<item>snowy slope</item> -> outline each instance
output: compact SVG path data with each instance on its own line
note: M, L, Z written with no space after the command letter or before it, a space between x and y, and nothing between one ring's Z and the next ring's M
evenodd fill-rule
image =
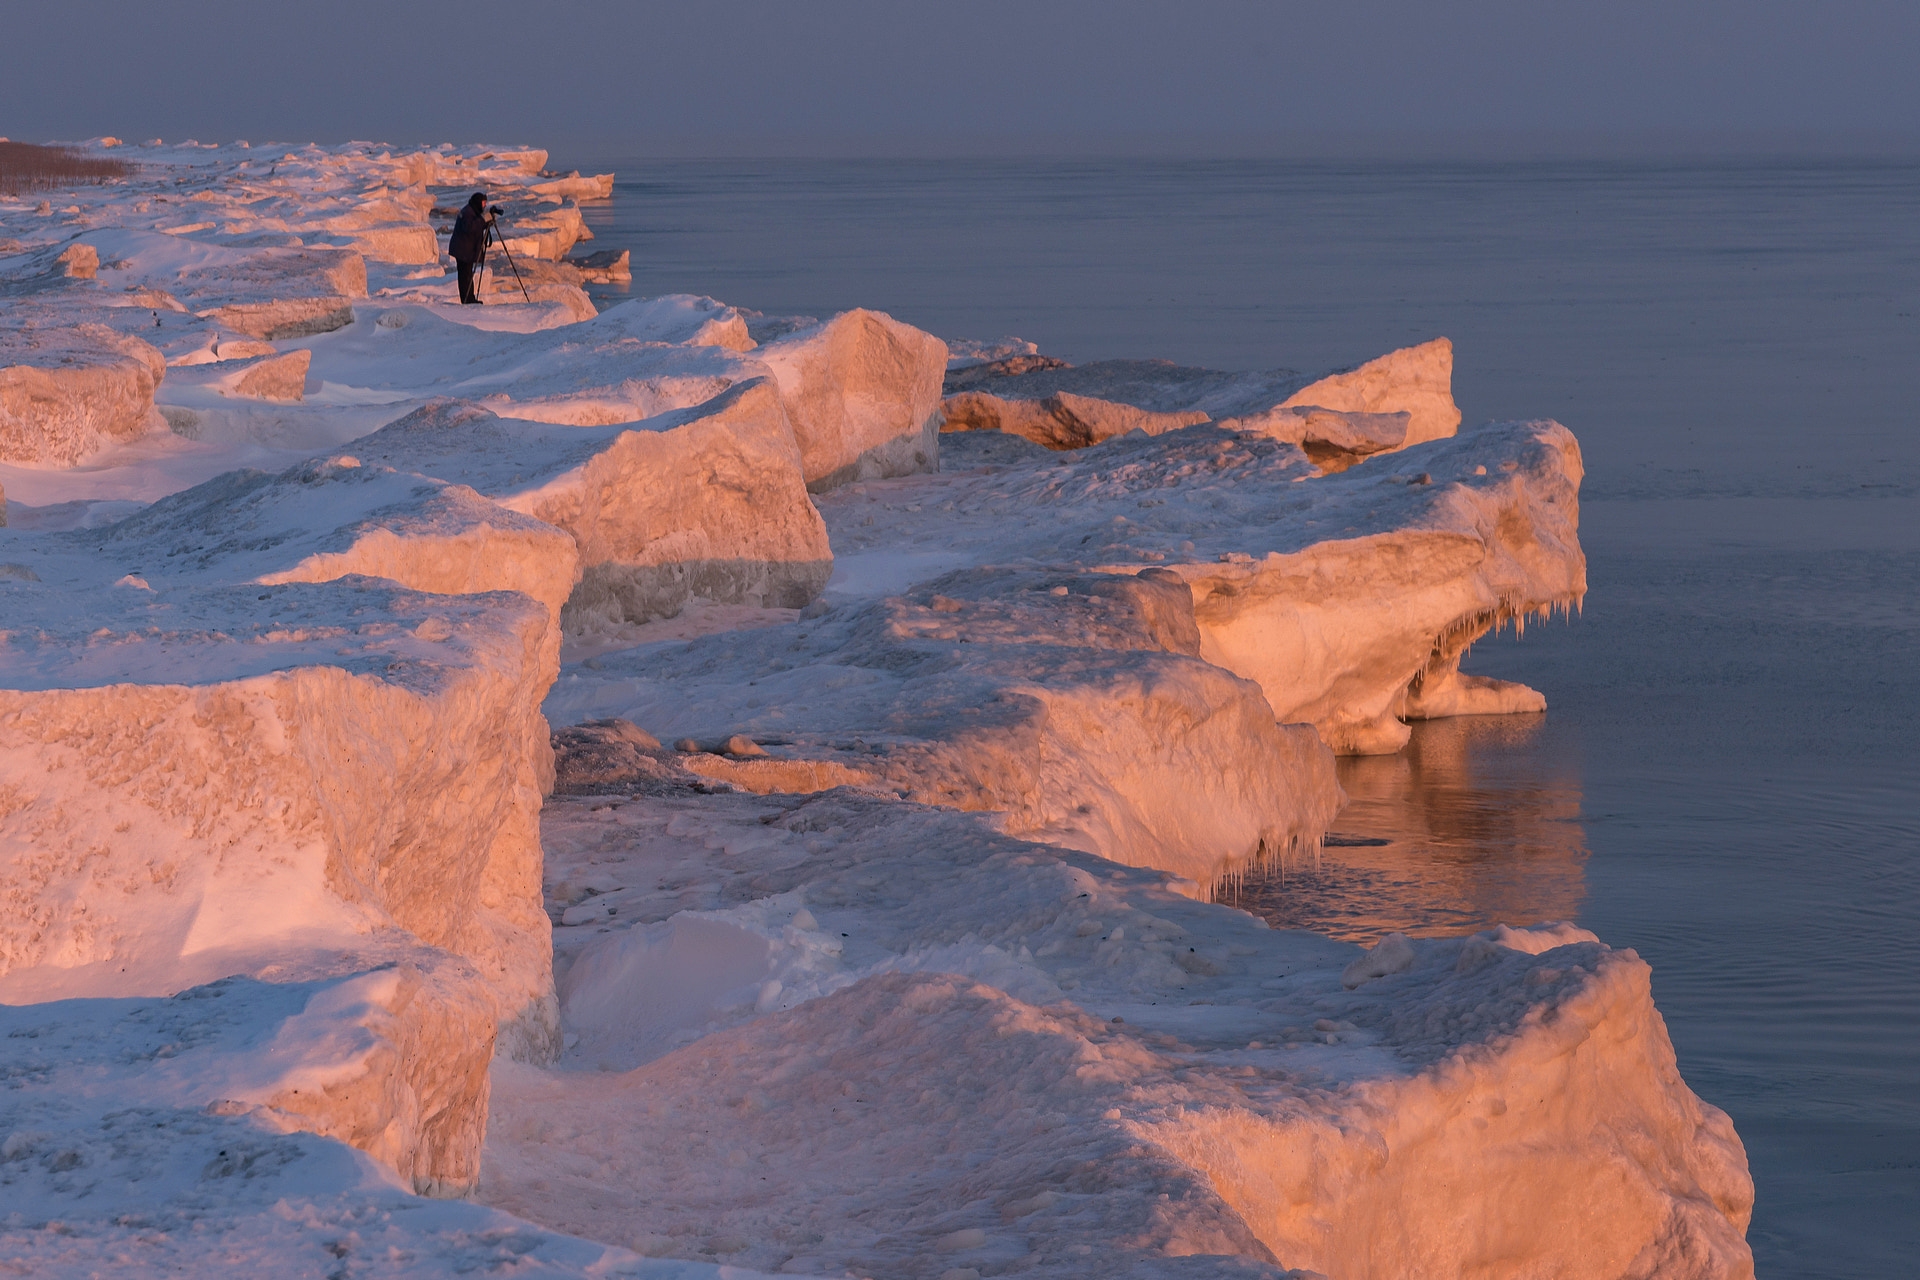
M17 1273L49 1278L180 1273L236 1278L266 1275L450 1276L499 1271L538 1277L623 1276L659 1280L710 1280L752 1272L644 1259L625 1250L566 1237L476 1204L410 1195L412 1184L341 1141L292 1129L267 1100L352 1075L369 1034L370 988L392 983L391 970L344 982L257 983L233 979L166 999L70 1000L0 1008L0 1134L0 1254ZM298 1075L276 1074L275 1055L293 1058L297 1052Z

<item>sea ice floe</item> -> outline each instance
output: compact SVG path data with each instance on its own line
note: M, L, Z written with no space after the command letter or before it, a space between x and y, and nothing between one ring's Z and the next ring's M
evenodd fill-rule
M595 904L556 929L557 967L582 1030L555 1073L499 1065L481 1198L579 1234L770 1269L887 1274L934 1254L1003 1274L1280 1275L1284 1266L1337 1275L1466 1274L1554 1267L1581 1274L1739 1275L1752 1187L1728 1119L1684 1088L1637 956L1573 937L1540 951L1499 945L1463 964L1480 939L1398 939L1392 971L1351 990L1341 983L1357 949L1170 893L1161 875L998 834L979 818L841 790L816 797L709 795L656 774L620 793L555 801L544 819L550 904ZM1605 1223L1575 1261L1538 1222Z
M573 535L582 572L565 612L566 630L576 638L675 615L691 600L779 608L805 607L824 587L832 569L825 528L807 495L783 397L764 376L739 383L695 407L608 427L562 427L498 416L469 402L436 401L351 445L363 460L446 477Z
M760 743L767 755L745 760L702 754L688 766L706 776L754 791L804 792L847 784L883 788L917 801L998 813L1007 830L1099 852L1122 863L1163 868L1206 886L1252 861L1290 856L1315 845L1341 803L1330 754L1309 727L1278 725L1258 687L1200 659L1189 591L1174 577L979 570L949 575L909 594L778 625L604 655L595 669L571 668L546 705L555 723L619 715L667 739L718 740L738 731Z
M1570 432L1554 422L1491 424L1392 455L1337 475L1322 477L1296 445L1204 424L1156 436L1134 433L1086 449L1052 453L998 432L949 435L941 474L846 487L819 503L834 541L839 590L855 594L869 580L887 591L961 564L1076 566L1119 575L1159 569L1183 580L1192 593L1203 658L1258 683L1281 722L1312 722L1336 752L1395 751L1407 738L1402 717L1543 708L1545 699L1523 686L1458 676L1458 660L1472 641L1496 625L1576 604L1585 592L1585 561L1577 540L1579 449Z
M1119 360L1076 366L1021 350L955 368L946 377L945 431L994 430L1017 434L1053 449L1077 449L1137 430L1152 435L1202 423L1258 432L1301 446L1325 469L1343 469L1362 457L1452 435L1461 420L1451 394L1452 346L1438 338L1317 379L1283 369L1258 373L1228 373L1177 366L1165 361Z

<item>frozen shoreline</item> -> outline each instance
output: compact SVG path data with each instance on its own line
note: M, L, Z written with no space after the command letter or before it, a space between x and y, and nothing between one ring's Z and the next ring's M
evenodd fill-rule
M1287 849L1314 841L1338 801L1329 776L1325 784L1312 779L1311 752L1289 767L1296 818L1279 821L1251 812L1252 838L1223 835L1219 853L1202 850L1197 862L1167 867L1175 841L1144 838L1119 817L1091 824L1066 816L1076 782L1056 799L1046 798L1045 787L1066 766L1093 771L1087 776L1095 787L1105 786L1120 800L1134 806L1155 795L1179 796L1183 779L1211 777L1243 734L1194 741L1156 766L1165 776L1143 782L1134 750L1092 749L1121 708L1143 708L1145 726L1165 723L1165 717L1197 717L1202 723L1220 702L1222 693L1169 696L1171 673L1206 670L1219 688L1244 687L1233 696L1273 702L1283 682L1271 674L1254 676L1258 684L1236 679L1217 665L1224 658L1239 676L1253 676L1224 652L1218 639L1204 649L1209 617L1218 632L1221 602L1245 595L1294 610L1282 616L1297 617L1304 602L1320 611L1305 630L1319 637L1308 652L1319 655L1299 666L1336 667L1342 658L1377 643L1363 624L1356 633L1353 608L1312 593L1302 596L1297 573L1269 554L1256 531L1284 525L1259 501L1264 486L1285 486L1275 494L1316 493L1337 482L1343 491L1361 492L1356 486L1391 483L1394 492L1418 500L1390 510L1375 531L1345 542L1345 567L1337 576L1378 584L1372 590L1391 616L1402 616L1406 603L1428 591L1440 576L1434 570L1451 563L1486 565L1505 546L1508 524L1525 533L1511 545L1526 548L1535 559L1509 557L1511 567L1475 579L1466 600L1440 605L1423 635L1416 623L1412 634L1397 642L1406 656L1363 663L1364 674L1321 676L1326 689L1354 686L1351 712L1301 717L1323 723L1320 733L1345 750L1392 750L1393 697L1430 672L1437 688L1453 669L1445 664L1458 656L1456 641L1471 641L1473 628L1489 626L1503 617L1560 606L1584 592L1584 565L1578 558L1571 489L1563 497L1554 497L1553 483L1578 487L1578 458L1564 427L1550 428L1567 439L1559 456L1571 451L1574 466L1556 479L1541 465L1475 435L1414 446L1404 459L1379 458L1353 466L1338 482L1323 477L1295 439L1284 436L1296 427L1290 418L1283 429L1217 425L1173 426L1161 433L1127 436L1071 454L1043 455L1015 450L1016 456L986 463L973 482L983 496L997 485L996 474L1017 480L1028 473L1047 481L1058 470L1085 472L1084 489L1070 494L1061 509L1067 525L1113 527L1158 518L1131 478L1147 475L1155 491L1168 486L1197 511L1254 498L1254 509L1244 516L1211 526L1216 537L1227 534L1227 541L1199 549L1194 525L1167 524L1173 538L1164 548L1134 541L1116 557L1118 542L1103 538L1096 548L1089 533L1074 544L1069 538L1044 539L1030 550L1011 546L1003 540L975 544L958 554L961 558L937 561L943 570L969 564L1015 564L1113 577L1153 569L1142 581L1171 579L1182 584L1186 613L1184 627L1195 637L1192 648L1178 638L1179 620L1156 621L1151 608L1138 602L1118 607L1098 591L1079 594L1064 580L1058 595L1051 584L1036 593L1029 585L1012 586L1013 595L938 589L910 569L896 585L881 582L879 611L864 615L845 591L827 596L827 612L780 626L809 628L811 649L763 628L745 636L753 643L738 654L722 634L690 645L636 649L618 660L606 652L622 640L645 641L647 629L686 611L688 600L717 608L792 608L784 598L769 597L751 584L766 580L752 575L702 573L676 601L666 596L666 604L656 592L624 596L607 591L590 601L564 590L547 591L547 633L522 645L521 656L434 660L466 663L489 680L504 680L518 689L544 688L541 680L552 681L552 654L561 640L560 627L576 650L590 644L601 656L571 664L547 706L550 714L564 705L569 713L555 721L626 711L663 736L729 740L722 750L647 753L635 747L598 785L632 796L634 785L669 787L685 792L687 803L700 807L731 804L728 792L813 793L824 783L852 784L861 804L918 813L900 804L902 793L958 806L1016 815L1024 810L1009 801L1016 793L1029 797L1023 801L1036 820L1014 830L1136 864L1161 867L1201 883L1248 856L1283 856ZM386 223L407 220L387 216L418 205L424 197L371 195L417 173L416 185L451 172L466 174L469 159L353 155L340 149L332 161L315 160L295 173L320 174L338 190L340 206L365 210L366 226L355 229L354 249L375 260L367 266L368 297L352 297L351 284L335 293L312 292L318 286L302 284L318 300L289 311L284 298L236 292L211 299L220 305L204 308L210 315L163 309L179 319L163 320L155 291L176 296L162 287L188 270L160 250L174 246L131 238L115 226L97 231L90 227L77 233L83 243L99 239L103 263L91 287L83 277L61 275L51 288L39 282L50 277L37 258L43 247L29 246L16 257L36 274L15 274L9 319L24 316L42 331L107 320L131 323L129 334L151 313L155 331L166 341L154 346L175 368L198 368L227 362L200 360L198 354L210 352L217 358L228 343L269 343L275 356L295 350L312 352L307 382L320 384L303 400L260 401L207 383L184 388L176 395L165 379L153 401L169 425L164 433L150 419L136 436L136 445L149 452L117 462L110 452L104 468L49 470L14 464L3 473L9 492L25 508L14 532L5 535L5 560L28 566L39 585L20 585L51 610L67 601L110 599L111 593L144 590L156 595L151 604L140 598L144 618L175 608L176 593L193 589L159 547L94 553L97 564L75 569L59 570L80 552L54 553L58 528L84 525L125 515L127 503L156 497L237 465L270 461L277 471L280 465L317 453L351 456L356 440L406 415L408 408L447 395L474 400L499 420L553 424L580 433L586 449L554 474L579 478L628 445L624 441L657 442L662 451L650 465L670 471L684 465L695 424L687 415L730 387L764 378L764 385L777 392L778 411L785 414L794 485L816 490L816 503L826 514L833 555L876 545L891 556L919 539L951 556L966 541L964 524L932 519L941 501L950 505L964 493L967 473L933 471L928 423L935 410L926 382L927 369L937 382L945 347L890 321L830 322L827 326L782 335L760 345L748 333L747 322L711 300L667 300L650 308L635 302L587 321L568 311L572 303L558 293L531 304L468 309L465 313L438 302L437 269L430 274L408 260L382 264L375 255L417 256L417 237L374 235ZM1680 1131L1635 1157L1649 1171L1651 1197L1633 1203L1610 1223L1611 1235L1623 1241L1643 1232L1649 1249L1679 1248L1689 1259L1672 1263L1665 1273L1719 1275L1740 1273L1745 1244L1738 1239L1744 1221L1740 1184L1745 1166L1730 1130L1709 1140L1690 1137ZM567 477L557 505L537 513L568 533L583 562L581 584L654 580L690 572L676 567L750 560L756 564L787 557L798 564L819 560L818 549L806 549L806 520L794 520L783 533L791 552L778 552L770 556L764 545L752 551L712 545L715 538L737 538L756 531L757 518L694 519L687 528L697 529L708 544L698 551L684 546L684 537L648 523L654 519L647 494L633 486L585 484ZM1635 1033L1655 1048L1630 1050L1606 1069L1640 1081L1659 1102L1645 1104L1680 1108L1708 1118L1694 1120L1717 1135L1710 1108L1703 1110L1668 1065L1667 1074L1643 1075L1648 1059L1658 1063L1666 1040L1640 982L1621 976L1632 972L1630 952L1608 962L1606 951L1532 987L1516 974L1524 1006L1538 1007L1545 1026L1553 982L1565 979L1587 995L1567 999L1598 999L1606 1026L1641 1026ZM1325 1264L1331 1274L1351 1274L1350 1248L1338 1230L1316 1243L1265 1221L1255 1192L1251 1200L1222 1190L1226 1174L1188 1150L1181 1121L1163 1131L1136 1119L1137 1140L1155 1142L1166 1157L1198 1170L1219 1201L1213 1226L1202 1232L1207 1247L1198 1252L1247 1257L1257 1265L1278 1257L1282 1266ZM352 545L382 548L380 560L334 561L328 573L375 572L431 591L484 591L492 588L469 574L469 584L457 587L442 573L427 573L427 565L441 563L446 556L444 520L417 506L422 500L419 493L402 498L397 505L381 510L346 541ZM828 699L841 705L811 710L795 698L783 703L757 691L757 674L781 666L795 673L789 679L803 697L832 687L819 680L831 671L909 672L916 669L949 682L898 689L871 687L853 720L843 718L854 709L838 693ZM1043 634L1061 655L1048 670L1073 671L1074 691L1099 688L1101 701L1075 691L1065 702L1057 689L1040 700L1047 706L1048 737L1024 738L1019 717L994 721L1009 738L986 733L963 719L968 705L1025 706L1041 669L1034 666L1033 638ZM243 323L254 324L253 316L337 316L340 306L329 299L344 297L349 320L332 331L298 337L252 338L234 335L224 327L243 317ZM302 246L213 244L227 253L223 272L204 266L204 260L223 258L210 250L193 249L195 279L214 289L223 279L247 281L256 290L264 275L232 267L232 253L267 254L271 261L285 262L284 251ZM343 923L330 945L350 960L356 948L371 955L362 939L379 935L381 930L409 931L412 937L436 941L408 921L413 907L385 906L392 918ZM331 464L390 476L396 484L415 469L428 470L433 464L403 431L400 447ZM788 988L770 977L756 982L752 1008L766 1021L758 1036L778 1036L778 1025L805 1026L804 1004L789 1017L780 1005L780 994ZM175 225L170 230L142 230L145 236L170 235L188 245L295 233L262 230L253 222L238 231L208 219L209 226ZM1170 1265L1197 1237L1182 1235L1186 1228L1154 1238L1150 1232L1126 1255L1126 1265ZM1012 985L1004 990L990 984L991 1000L1012 1001L1008 1008L1052 1008L1052 993L1017 974L997 971L991 980ZM153 960L136 987L151 996L170 995L189 981L184 960L198 952L189 947L175 961ZM269 516L261 528L270 546L284 542L291 533L331 545L346 538L346 523L329 527L324 515L309 515L304 530L277 527L278 516ZM1197 936L1225 942L1246 919L1223 909L1187 904L1180 911L1198 912L1199 924L1181 926ZM1489 487L1505 476L1520 487L1519 500L1481 514L1470 500L1474 475L1489 477ZM462 544L478 566L498 555L499 533L493 526L525 518L498 506L499 517L478 516L478 525L488 531ZM1153 673L1140 687L1153 691L1147 701L1113 683L1088 682L1086 671L1096 656L1114 671ZM251 957L234 959L231 971L265 973L283 961L271 935L249 942ZM518 1106L528 1096L539 1095L534 1067L499 1067L507 1096ZM822 991L820 1000L851 999L854 990L889 991L898 978L864 976L858 966L836 970L854 986L844 996ZM952 1253L954 1263L968 1260L960 1255L985 1247L971 1243L973 1226L956 1226L937 1238L949 1243L931 1246L936 1254ZM929 918L902 935L903 954L912 953L914 936L931 945L956 927L952 921ZM238 586L240 583L266 581L258 566L237 561L212 568L212 581ZM739 1250L712 1249L706 1256L741 1255L753 1265L779 1265L783 1261L762 1254L766 1244L726 1234L726 1242L740 1242ZM665 710L657 693L638 697L639 680L666 690L708 716L704 721ZM443 618L409 623L411 633L421 645L444 644L454 632ZM1019 760L1041 742L1042 764L1029 781L1003 776L998 763ZM477 938L467 955L479 966L481 988L498 988L498 979L487 970L498 945ZM241 751L256 751L265 722L257 716L239 721L229 739ZM900 495L887 509L902 514L890 524L879 525L858 501L873 494ZM186 829L175 836L180 860L196 865L205 858L203 835ZM490 892L518 895L516 911L538 904L538 893L527 881L522 855L513 887ZM967 670L983 673L986 682L957 687L943 673L962 655L961 645L973 652L966 658ZM231 195L221 195L227 175L210 171L194 178L215 198L199 202L211 205L246 201ZM110 665L142 650L144 632L139 624L128 623ZM1008 493L1018 510L1017 519L1039 511L1037 493L1067 491L1022 489L1016 484ZM202 893L203 905L254 890L216 878ZM380 1052L371 1048L356 1060L357 1079L375 1080L385 1068ZM312 890L324 897L341 892L334 860L314 877ZM532 436L515 437L528 443L506 444L501 454L507 486L523 483L520 475L512 474L514 450L532 448ZM127 272L135 287L111 296L118 306L99 301L112 271ZM1472 1033L1449 1050L1453 1060L1483 1050L1491 1032ZM71 901L86 902L86 883L96 873L82 860L59 874L79 876ZM418 791L394 802L409 813L415 805L445 811L448 802ZM539 186L538 162L528 164L526 152L512 160L524 187ZM1088 1239L1109 1247L1120 1228L1111 1223L1087 1224ZM911 1247L888 1265L917 1274L925 1247ZM65 217L70 240L75 218L110 224L116 211L105 207ZM1242 647L1262 655L1270 655L1275 624L1261 623L1260 637ZM1392 1065L1397 1051L1389 1046L1377 1069L1383 1082L1405 1074L1402 1066ZM1163 1105L1187 1116L1212 1104L1203 1099L1173 1099ZM673 505L702 512L708 499L696 485ZM1341 1194L1329 1212L1361 1214L1363 1197ZM451 846L439 857L437 874L459 875L459 855ZM818 632L851 625L858 634L824 647ZM1322 976L1335 976L1352 954L1350 947L1324 962ZM519 1038L520 1055L536 1059L548 1056L538 1048L539 1036ZM838 756L808 755L803 740L810 732ZM36 804L42 807L13 830L24 834L26 821L44 821L46 800L29 794L28 813ZM377 606L411 618L434 606L409 601L404 606ZM340 745L313 745L311 757L321 768ZM511 1158L523 1161L533 1158L541 1144L521 1141ZM229 181L251 201L257 194L252 176ZM1072 717L1067 713L1079 706L1084 728L1064 734L1059 731ZM439 885L427 876L410 891L431 896L441 892ZM1294 834L1270 846L1262 822ZM537 775L541 768L538 750L527 747L524 768ZM815 1188L799 1184L789 1192L797 1206L815 1193ZM848 735L861 744L853 756L829 739ZM442 730L416 731L407 749L416 749ZM1392 404L1369 403L1364 409L1337 411L1377 416ZM477 360L488 370L478 380L460 371ZM884 598L921 583L923 597ZM1140 742L1165 742L1164 729L1150 728ZM1278 1081L1305 1079L1290 1068L1276 1067ZM870 854L881 867L895 852L884 846ZM1278 1032L1285 1020L1281 1011L1262 1011ZM476 484L482 494L503 494L466 476L442 475ZM431 1081L410 1082L418 1098L433 1090ZM629 672L623 664L665 662L659 673L643 666ZM874 626L891 635L882 648L874 649ZM882 757L880 769L864 768L856 757ZM563 920L578 903L563 904L561 929L582 927ZM24 970L10 972L0 980L31 982ZM929 719L920 708L936 704L949 710ZM546 837L549 873L553 870L555 851L552 836ZM905 991L871 997L884 1003L908 997ZM112 963L112 945L88 963ZM1714 1204L1703 1216L1683 1208L1688 1204ZM0 208L9 235L15 235L13 214ZM730 1100L699 1098L699 1104L725 1108ZM548 816L577 807L576 801L550 807ZM159 877L148 896L170 894ZM853 1259L867 1246L841 1242ZM713 1240L683 1246L698 1256ZM189 682L206 679L206 674L190 670L183 672ZM34 767L25 763L10 764L8 776ZM115 585L125 578L140 577L142 587ZM328 858L351 860L345 844ZM1372 726L1368 731L1333 730L1338 725ZM1117 522L1110 514L1122 509L1137 513ZM240 360L257 359L263 353L244 348ZM1256 562L1270 567L1270 581L1260 578ZM53 1194L60 1194L57 1174L68 1170L51 1170ZM1254 466L1245 474L1218 475L1235 467ZM71 803L84 803L85 788L72 793ZM1547 1132L1570 1121L1564 1116L1549 1122ZM606 919L589 925L597 931L614 927ZM1122 1259L1103 1255L1109 1273ZM778 988L759 1009L769 982ZM1023 1204L1042 1194L1044 1185L1020 1200ZM139 683L131 667L118 677ZM1430 1077L1438 1068L1421 1068L1416 1078ZM369 745L377 745L380 731L370 729ZM1199 607L1217 596L1212 614ZM553 429L541 436L547 442L560 439ZM822 971L833 970L823 957L815 957ZM302 717L326 714L318 704ZM748 1034L717 1028L710 1035ZM1075 500L1085 508L1081 515L1069 510ZM1366 575L1387 565L1385 574L1369 579ZM802 1041L819 1031L796 1030ZM589 696L577 684L602 690ZM337 239L347 233L316 229ZM1141 818L1148 830L1161 820ZM1269 466L1271 477L1258 474L1258 466ZM898 656L876 661L872 655L890 653ZM731 745L736 735L748 740L743 746ZM992 664L980 666L979 656L991 656ZM460 351L460 359L444 359L449 351ZM50 1165L59 1163L58 1152L47 1156ZM1241 456L1266 462L1231 462ZM15 259L0 260L2 273ZM1417 708L1399 704L1400 715ZM391 1105L412 1107L403 1097ZM611 804L604 824L618 811ZM171 581L154 564L175 574ZM679 1052L694 1053L699 1041ZM1351 1217L1354 1231L1364 1217ZM112 762L111 752L102 755L103 764ZM1016 1255L998 1259L1010 1266ZM847 512L843 526L835 512ZM221 501L217 492L209 494L209 501ZM234 307L252 307L253 311L235 312ZM380 471L382 465L397 467L393 472ZM655 1242L639 1241L652 1252ZM1123 459L1110 467L1106 457ZM727 697L736 697L739 705L728 705ZM1396 1107L1386 1106L1386 1115L1396 1114ZM1267 752L1282 750L1278 746L1260 748ZM1465 459L1463 473L1454 460ZM526 1113L514 1111L516 1124ZM124 305L137 292L135 305Z

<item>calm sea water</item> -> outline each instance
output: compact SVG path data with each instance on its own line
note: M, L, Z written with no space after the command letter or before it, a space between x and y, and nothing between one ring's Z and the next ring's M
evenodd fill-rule
M1069 360L1155 356L1219 368L1331 368L1442 333L1457 343L1456 394L1468 419L1555 416L1578 433L1589 467L1582 512L1592 591L1578 619L1482 642L1468 667L1534 684L1551 702L1545 717L1457 720L1421 726L1404 756L1343 763L1351 803L1321 864L1249 883L1242 903L1282 923L1365 940L1392 929L1434 934L1569 917L1646 956L1688 1082L1735 1117L1759 1184L1752 1238L1762 1276L1909 1277L1920 1254L1920 327L1920 164L1909 162L1398 164L1171 162L654 163L557 157L622 175L614 198L587 210L600 245L633 250L635 296L685 290L780 314L874 307L949 338L1018 334Z

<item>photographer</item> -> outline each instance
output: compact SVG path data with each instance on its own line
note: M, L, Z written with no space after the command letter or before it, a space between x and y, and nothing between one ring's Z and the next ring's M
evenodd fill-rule
M485 193L475 192L459 213L453 228L448 251L456 261L461 304L481 304L476 287L476 265L484 262L486 248L493 241L492 222L487 215Z

